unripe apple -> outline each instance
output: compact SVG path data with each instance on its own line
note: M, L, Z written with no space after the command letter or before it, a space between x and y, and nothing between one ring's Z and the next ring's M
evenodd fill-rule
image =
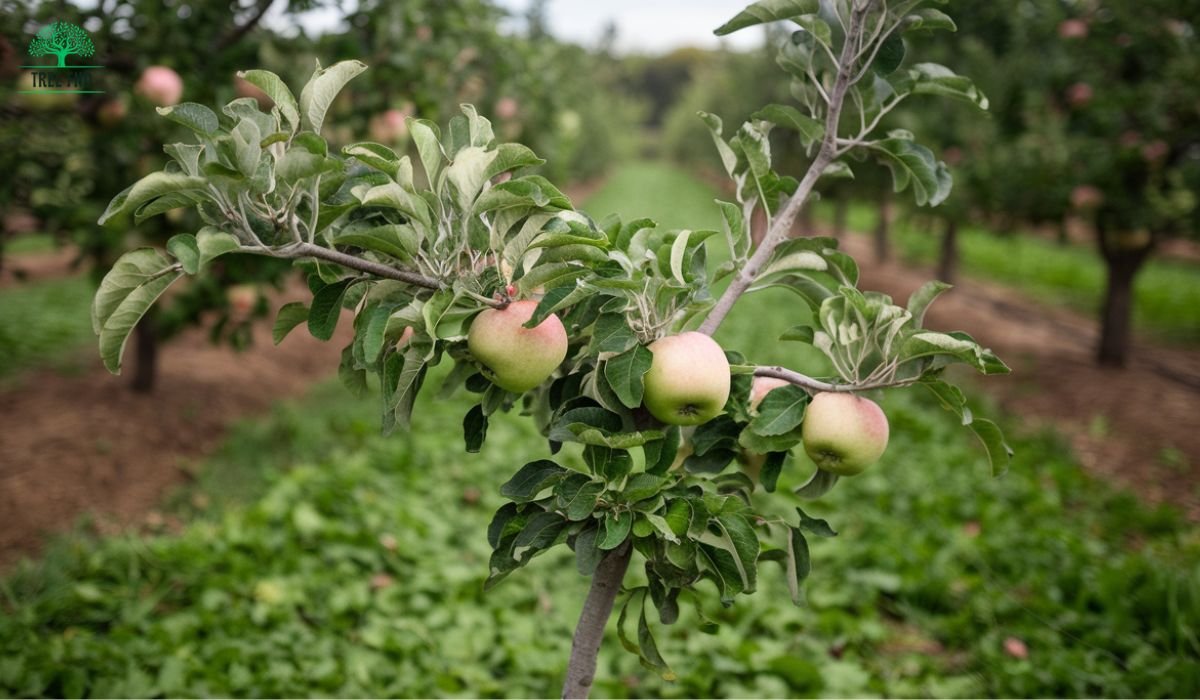
M688 332L658 339L648 346L653 354L652 364L644 379L644 404L653 416L664 423L676 425L697 425L707 422L721 413L728 398L731 384L730 367L722 349L710 336L697 332Z
M802 428L802 437L806 453L822 469L840 476L856 475L878 460L887 446L889 431L887 418L877 404L870 400L847 393L823 392L814 396L806 411Z
M258 290L256 286L251 284L240 284L229 287L226 291L226 297L231 309L230 315L233 320L243 322L249 319L258 299Z
M759 406L768 393L772 390L790 384L786 380L770 377L765 377L757 376L753 378L749 399L749 408L752 413L756 413Z
M1082 107L1090 103L1094 96L1094 90L1087 82L1077 82L1068 87L1066 94L1067 102L1074 107Z
M398 109L389 109L371 118L369 125L369 130L372 140L385 144L395 143L407 137L408 133L408 128L406 120L411 115L411 111Z
M1089 32L1089 26L1086 20L1075 18L1062 20L1058 26L1058 33L1061 38L1066 39L1079 39L1086 38Z
M538 304L530 299L511 303L503 309L486 309L474 319L468 332L468 348L472 354L485 368L485 376L495 384L509 391L523 393L543 383L565 359L568 347L567 333L560 319L552 314L532 329L522 326L531 319Z
M172 69L164 66L149 66L142 74L135 86L135 92L144 97L154 105L162 107L174 105L180 101L183 91L183 82L179 75Z

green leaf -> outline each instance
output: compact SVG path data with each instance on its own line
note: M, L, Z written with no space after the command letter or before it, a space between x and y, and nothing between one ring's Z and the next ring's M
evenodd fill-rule
M533 501L539 493L561 480L568 471L550 460L538 460L526 464L508 481L500 487L500 494L518 503Z
M387 174L395 178L401 167L401 158L390 148L384 145L372 142L359 142L342 147L342 153L347 156L353 157L364 164Z
M781 473L785 462L788 456L788 452L771 452L766 454L764 462L759 475L759 480L766 492L773 493L776 489L778 477Z
M633 465L632 457L627 450L611 448L601 445L588 444L584 449L583 455L586 463L592 473L610 483L615 484L620 482L631 472Z
M231 235L211 227L204 227L196 236L199 255L198 267L202 269L214 259L228 253L237 251L240 247L238 240Z
M904 18L901 31L928 31L943 30L953 32L957 31L957 26L950 16L940 10L929 8L923 8L910 13Z
M877 73L885 76L894 72L902 63L906 52L906 48L902 36L898 33L893 33L884 38L871 67Z
M526 563L534 556L550 547L556 542L559 535L569 523L555 512L541 512L533 515L522 530L518 533L513 543L512 557L522 564Z
M620 495L623 502L634 503L649 498L659 493L667 482L667 477L645 473L639 473L630 478Z
M933 63L921 63L913 66L908 73L915 82L911 90L912 94L928 94L952 98L968 102L983 110L987 109L989 105L987 97L978 89L970 78L956 74L947 67Z
M936 206L946 199L951 190L952 182L950 174L944 163L937 161L929 149L910 140L897 138L888 138L873 143L869 147L883 156L882 160L892 171L895 192L902 192L911 182L915 199L918 205Z
M932 279L910 295L907 305L907 309L912 318L912 324L914 328L921 328L926 311L935 299L944 292L952 288L952 285Z
M837 482L839 477L835 474L821 469L817 469L807 482L795 489L795 492L799 497L807 499L814 499L819 498L827 493Z
M408 119L409 132L417 148L428 183L436 183L444 158L440 142L440 134L436 123L426 120Z
M603 523L603 534L598 543L598 547L603 550L611 550L621 545L629 536L634 518L633 513L625 510L619 513L612 511L606 511Z
M640 657L643 665L657 672L663 680L670 682L677 680L677 675L671 670L662 657L658 649L647 622L645 610L645 596L643 594L638 626L638 642L640 649Z
M176 192L202 191L207 187L208 179L177 173L155 172L144 177L114 197L98 220L99 225L104 225L120 214L136 210L144 204L163 195Z
M796 510L800 519L799 527L815 535L822 537L835 537L837 534L828 523L826 520L813 518L807 515L801 508L797 507Z
M624 353L634 347L637 343L637 338L629 327L628 323L624 315L620 313L605 313L597 317L592 334L592 350L596 353L610 352L615 353Z
M531 150L523 145L515 143L502 143L496 149L496 155L484 172L484 177L489 180L503 173L525 167L531 167L543 165L546 161L540 158Z
M786 561L787 583L793 603L798 606L804 603L802 585L811 572L811 561L807 542L799 528L789 527L789 536L787 544L787 556Z
M196 274L199 268L200 252L195 236L191 234L177 234L167 241L166 248L180 263L184 272L188 274Z
M314 294L308 321L308 328L313 337L322 340L329 340L333 335L342 312L342 299L350 285L356 280L352 278L347 278L340 281L324 286Z
M351 246L383 254L404 261L411 261L420 248L420 235L412 226L401 224L388 224L369 228L357 227L346 227L331 240L334 245Z
M310 315L308 307L303 302L289 302L279 309L274 323L272 332L274 344L278 345L296 326L307 321Z
M790 384L775 389L766 394L758 408L758 415L754 417L749 425L749 429L759 435L767 437L782 435L789 432L802 423L805 412L805 408L811 399L808 393L797 386Z
M924 330L920 330L906 337L900 351L900 356L905 361L928 356L949 358L969 365L984 374L1004 374L1011 371L991 350L982 347L967 334L959 332L942 333Z
M205 106L197 103L186 102L175 105L155 108L158 114L172 121L182 125L196 133L205 136L213 136L219 128L219 122L218 117L212 110Z
M99 336L100 354L107 370L119 375L124 347L130 333L141 318L167 287L183 274L180 264L175 263L162 252L151 248L139 248L122 255L102 280L92 305L92 328Z
M723 514L714 519L722 534L715 545L735 555L744 586L744 592L749 593L755 591L757 561L760 547L758 538L748 519L743 516L735 514Z
M638 345L628 351L609 359L605 364L604 374L608 382L623 404L628 408L640 407L644 391L643 378L650 368L653 360L653 353L644 346Z
M282 116L288 123L293 133L300 128L301 124L298 106L294 95L279 76L269 71L263 70L238 71L237 76L261 89L272 100Z
M588 527L578 534L575 541L576 566L579 574L591 577L605 552L598 546L599 527Z
M308 125L314 132L320 133L329 106L347 82L366 70L367 66L359 61L353 60L339 62L326 69L321 68L319 62L313 75L302 90L299 102L299 111L304 123Z
M821 140L824 135L824 124L800 112L797 108L787 105L769 104L751 115L753 119L767 120L779 126L791 129L799 133L801 137L801 142L807 147Z
M713 32L720 37L748 27L796 17L802 15L818 13L820 6L819 0L760 0L749 5L730 20L718 28Z
M463 424L465 451L469 453L479 453L486 438L488 426L488 418L484 414L483 405L474 405L464 417Z
M559 484L556 496L559 509L564 512L570 521L581 521L589 517L595 508L600 494L605 490L604 482L595 481L582 474L572 474Z

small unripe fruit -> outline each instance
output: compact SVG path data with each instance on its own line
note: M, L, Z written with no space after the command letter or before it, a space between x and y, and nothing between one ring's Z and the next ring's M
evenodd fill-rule
M180 101L183 91L183 82L179 75L172 69L164 66L149 66L142 74L135 86L135 92L145 98L153 104L160 107L175 105Z
M120 98L107 100L97 109L96 116L98 123L105 128L112 128L124 120L128 113L128 109L124 99Z
M877 404L870 400L847 393L823 392L814 396L806 411L802 428L802 437L806 453L823 470L842 476L856 475L878 460L887 446L889 429L886 417Z
M525 328L524 324L532 318L538 302L529 300L515 301L502 309L486 309L474 319L468 333L468 348L472 354L485 368L484 374L495 384L509 391L521 393L531 390L544 382L565 359L568 347L567 333L560 319L552 314L534 328Z
M730 393L730 367L722 349L710 336L697 332L688 332L658 339L648 346L653 354L652 366L644 378L644 404L653 416L664 423L675 425L697 425L707 422L721 413Z

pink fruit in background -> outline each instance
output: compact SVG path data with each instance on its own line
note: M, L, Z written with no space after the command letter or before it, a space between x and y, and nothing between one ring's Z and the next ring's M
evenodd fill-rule
M134 88L136 93L142 96L155 105L162 107L174 105L180 101L183 91L183 82L179 75L172 69L164 66L150 66L144 70Z
M260 109L264 111L269 111L274 105L273 100L262 90L252 83L236 75L235 76L235 92L238 98L244 98L246 97L253 98L257 101Z
M96 113L96 117L99 124L104 127L109 128L113 127L122 122L128 114L128 108L123 98L119 98L110 99L101 104Z
M553 313L534 328L523 328L532 317L538 303L531 300L515 301L502 309L486 309L473 320L468 333L468 348L477 361L481 363L489 380L506 390L521 393L528 391L543 383L565 359L568 347L568 337L561 320Z
M805 451L820 469L842 476L856 475L878 460L885 450L888 442L889 430L887 418L878 405L870 400L847 393L823 392L814 396L806 411L802 428L802 437Z
M408 133L407 118L412 114L408 110L389 109L371 118L369 125L369 132L372 140L383 144L394 143L407 137Z
M752 383L749 399L750 412L756 412L758 407L769 392L775 389L790 384L786 380L770 377L763 377L755 376Z
M1140 151L1144 160L1150 163L1156 163L1166 158L1170 150L1169 146L1164 140L1156 139L1144 145Z
M644 404L653 416L664 423L675 425L697 425L707 422L721 413L728 398L731 384L730 367L722 349L710 336L697 332L688 332L658 339L648 346L653 354L651 369L644 375Z
M243 321L249 318L258 298L258 291L255 285L241 284L229 287L226 291L226 298L231 310L231 316L236 320Z
M1075 18L1062 21L1058 26L1058 33L1060 38L1068 40L1085 38L1088 34L1089 30L1089 25L1085 20Z
M502 97L496 102L495 109L495 113L498 118L502 120L509 120L513 119L518 115L519 109L519 103L515 98L509 97Z
M1086 106L1094 97L1094 90L1088 83L1082 82L1077 82L1068 87L1066 94L1067 101L1071 106L1078 107Z
M1084 210L1093 209L1103 203L1104 197L1100 189L1092 185L1076 185L1072 190L1070 196L1072 206L1077 209Z

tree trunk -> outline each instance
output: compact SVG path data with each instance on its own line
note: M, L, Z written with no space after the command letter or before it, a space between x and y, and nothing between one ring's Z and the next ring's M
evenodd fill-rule
M889 242L892 213L891 208L891 196L889 190L885 187L882 191L878 204L878 218L874 232L874 246L877 263L887 262L890 257L890 246Z
M945 226L942 238L937 273L937 278L943 282L953 284L956 278L958 263L958 248L957 244L958 222L956 217L951 216L945 219Z
M154 389L157 373L159 339L157 331L157 324L152 313L147 313L138 323L135 329L135 365L131 387L134 392L145 394L151 393Z
M844 195L836 198L834 203L833 234L836 239L841 240L846 232L849 202L848 198Z
M597 659L605 628L621 586L632 555L632 545L628 541L602 559L593 574L591 587L585 602L575 631L569 663L562 693L563 698L587 698L594 681Z
M1101 253L1106 263L1107 284L1101 314L1101 329L1096 359L1100 365L1120 368L1126 366L1130 355L1132 339L1133 284L1137 273L1153 249L1154 239L1151 235L1112 231L1111 224L1102 216L1097 216L1096 231Z

